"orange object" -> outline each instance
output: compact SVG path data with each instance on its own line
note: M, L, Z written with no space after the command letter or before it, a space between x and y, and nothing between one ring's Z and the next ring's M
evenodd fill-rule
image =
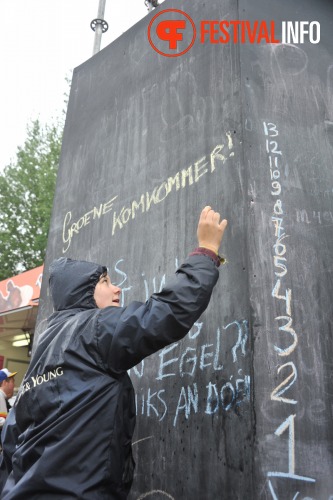
M40 294L40 290L43 272L43 265L36 268L0 282L0 313L3 312L16 309L27 306L37 305Z

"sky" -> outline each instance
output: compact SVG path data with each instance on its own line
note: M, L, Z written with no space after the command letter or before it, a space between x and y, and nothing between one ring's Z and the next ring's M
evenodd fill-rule
M1 22L0 39L2 71L0 98L1 105L0 122L0 170L16 158L17 147L23 145L27 135L26 131L28 123L38 118L43 123L51 124L53 120L60 116L64 106L64 95L68 89L66 78L71 78L72 70L92 56L94 37L94 33L90 27L90 22L97 17L99 0L0 0L0 16ZM143 0L106 0L104 19L109 23L109 29L102 37L101 49L105 47L149 13Z

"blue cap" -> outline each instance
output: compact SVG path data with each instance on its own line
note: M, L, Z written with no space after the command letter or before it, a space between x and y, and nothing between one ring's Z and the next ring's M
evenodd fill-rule
M1 382L8 378L15 376L18 373L16 372L12 372L12 373L8 371L9 370L5 368L1 370L0 371L0 382Z

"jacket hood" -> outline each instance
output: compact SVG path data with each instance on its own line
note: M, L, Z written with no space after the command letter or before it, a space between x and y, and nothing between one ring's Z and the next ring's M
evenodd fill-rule
M90 262L73 260L63 257L53 261L50 267L50 272L49 285L54 307L54 311L66 310L76 308L90 309L97 308L97 306L93 296L96 285L101 275L107 271L106 267Z

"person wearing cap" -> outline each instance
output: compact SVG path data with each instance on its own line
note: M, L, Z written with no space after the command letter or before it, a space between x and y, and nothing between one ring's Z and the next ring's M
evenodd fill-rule
M147 356L183 338L206 309L219 276L218 269L221 261L218 252L227 223L208 205L202 211L198 222L197 235L199 246L189 255L160 293L154 293L146 303L134 301L124 308L120 304L121 289L111 283L105 267L94 263L63 258L58 259L51 264L49 285L55 311L48 319L48 327L40 335L28 369L13 408L7 418L3 431L3 458L0 468L0 496L2 500L21 499L98 499L125 500L131 488L135 464L132 455L132 443L136 414L134 390L127 371L139 363Z
M0 430L3 426L7 415L11 407L8 400L12 397L14 393L15 381L15 376L17 372L10 373L8 369L4 368L4 369L0 370Z

